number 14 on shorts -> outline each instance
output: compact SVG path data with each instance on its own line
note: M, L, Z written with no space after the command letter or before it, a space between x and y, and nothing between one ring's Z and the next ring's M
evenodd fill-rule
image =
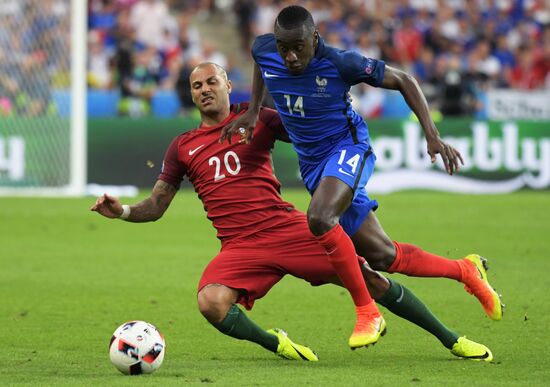
M346 158L347 154L347 150L340 150L340 156L338 161L338 165L342 166L345 168L340 167L337 171L341 173L348 176L354 176L358 166L360 159L360 155L358 154L353 155L352 157ZM349 168L351 168L351 173L349 172Z

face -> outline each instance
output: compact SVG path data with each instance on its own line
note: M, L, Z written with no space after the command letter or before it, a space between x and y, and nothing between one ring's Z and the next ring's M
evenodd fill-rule
M313 33L304 26L294 29L288 30L275 26L275 36L278 52L288 70L293 74L300 74L305 70L314 56L318 41L318 32L314 31Z
M208 64L195 69L190 76L190 81L192 97L194 103L202 114L216 114L222 112L229 107L229 94L231 91L231 82L227 80L220 72L216 66Z

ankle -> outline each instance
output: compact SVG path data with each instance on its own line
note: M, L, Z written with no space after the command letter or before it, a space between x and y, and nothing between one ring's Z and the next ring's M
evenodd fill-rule
M464 282L468 278L468 274L471 269L471 267L473 267L472 263L468 260L464 258L456 261L459 266L461 275L460 282Z
M370 304L360 306L356 306L356 311L357 315L372 314L380 314L379 310L375 302L373 301L369 303Z

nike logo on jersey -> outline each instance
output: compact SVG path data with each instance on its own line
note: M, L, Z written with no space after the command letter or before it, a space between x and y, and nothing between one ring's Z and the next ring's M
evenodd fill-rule
M190 150L189 151L189 156L191 156L205 145L206 144L203 144L198 147L194 149Z
M279 75L273 74L266 73L268 72L264 70L264 76L267 78L272 78L279 77Z
M339 172L345 175L352 177L354 177L354 175L349 173L345 171L341 168L339 168L338 171Z

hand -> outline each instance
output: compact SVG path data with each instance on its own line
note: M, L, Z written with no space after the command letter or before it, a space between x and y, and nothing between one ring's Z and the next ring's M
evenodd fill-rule
M248 110L239 117L222 128L222 131L219 139L219 143L223 143L227 139L228 143L231 144L233 134L238 133L241 137L239 143L244 142L248 144L252 140L254 128L255 128L258 117L258 114L250 110Z
M119 218L123 211L122 206L118 199L114 197L110 196L106 194L102 194L104 195L97 198L96 203L89 209L98 213L108 218Z
M427 140L428 142L427 148L428 153L431 157L431 162L435 164L436 158L436 154L440 154L444 164L446 170L449 175L453 175L454 172L458 172L460 168L459 162L460 160L460 164L464 165L463 159L460 153L453 147L437 137L437 138Z

